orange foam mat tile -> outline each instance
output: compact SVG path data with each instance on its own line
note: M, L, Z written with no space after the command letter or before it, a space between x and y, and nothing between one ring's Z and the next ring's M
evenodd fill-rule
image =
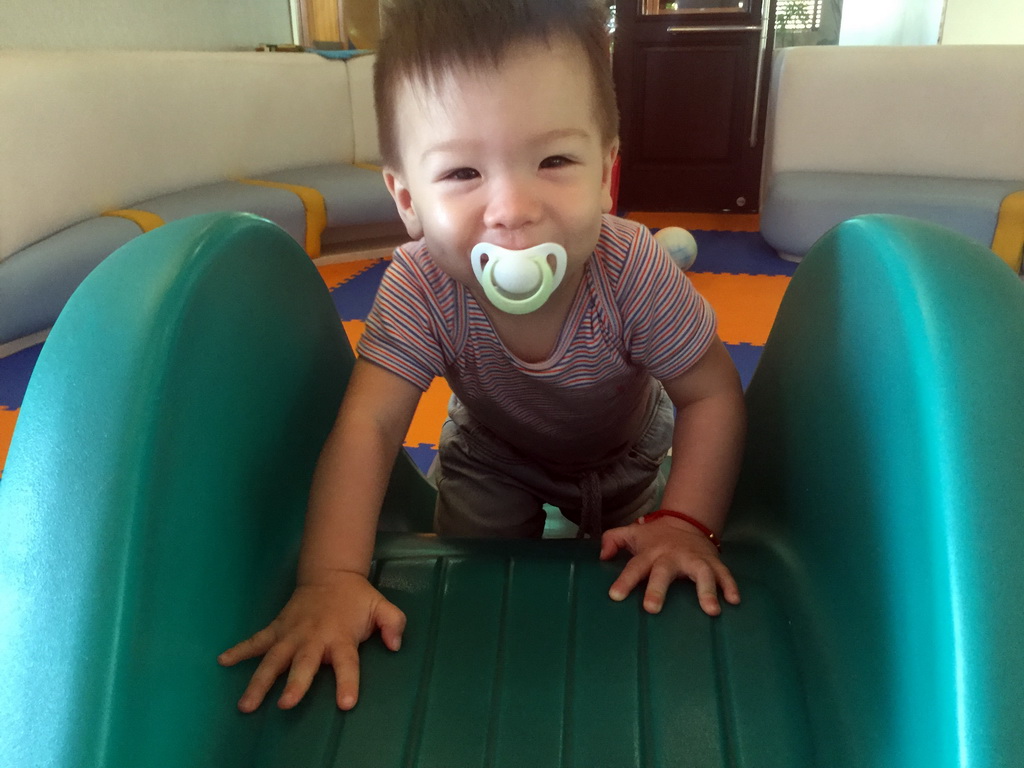
M735 275L704 273L694 273L687 275L695 287L711 304L717 315L719 336L726 344L748 344L762 347L766 342L780 304L791 278L787 276Z
M332 290L362 273L376 264L379 260L369 259L320 265L317 265L317 269L328 288Z
M625 218L642 223L650 228L657 228L676 226L691 230L700 230L754 232L760 231L759 214L696 213L676 212L629 212Z
M354 351L365 329L365 322L361 320L349 320L347 321L341 321L344 330L348 338L350 345Z
M0 476L2 476L3 468L5 466L9 448L13 434L14 429L20 409L12 410L0 406Z
M452 393L444 379L437 378L422 396L409 428L404 444L409 447L426 446L436 448L439 439L441 428L447 416L448 401ZM365 322L357 320L342 321L342 325L354 350L365 328Z
M431 385L421 398L406 437L405 445L410 447L427 446L437 449L442 426L447 417L448 403L452 393L446 381L442 378L435 378Z

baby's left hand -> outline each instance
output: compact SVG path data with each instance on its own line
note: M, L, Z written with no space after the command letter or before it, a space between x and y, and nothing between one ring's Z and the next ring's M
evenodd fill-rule
M633 555L609 590L612 600L621 601L646 577L647 583L643 604L645 611L654 614L661 611L669 585L676 579L685 576L696 584L699 603L706 614L716 616L722 613L717 591L720 586L725 599L732 605L741 602L738 587L728 568L720 560L716 546L708 537L687 523L669 518L664 518L642 525L634 524L608 530L602 535L601 560L611 559L623 548L629 550Z

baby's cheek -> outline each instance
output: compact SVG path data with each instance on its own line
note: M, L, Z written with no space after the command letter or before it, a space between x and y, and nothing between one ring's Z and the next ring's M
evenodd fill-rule
M595 217L592 209L588 217L581 217L576 226L572 242L565 244L569 253L569 259L575 263L583 263L588 259L595 249L600 237L602 220L600 214Z
M465 285L470 285L475 281L469 257L470 250L454 250L447 244L442 241L439 241L426 234L426 243L428 250L435 265L451 278Z

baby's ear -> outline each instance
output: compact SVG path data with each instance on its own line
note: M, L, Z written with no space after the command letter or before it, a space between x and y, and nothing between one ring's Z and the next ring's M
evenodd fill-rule
M604 155L602 163L602 213L615 213L612 211L613 203L612 187L613 181L613 169L618 156L619 144L619 139L615 138L611 143Z
M398 173L389 168L383 168L383 174L384 180L388 190L395 202L399 214L406 227L409 237L415 240L423 236L422 226L416 213L410 192L404 181Z

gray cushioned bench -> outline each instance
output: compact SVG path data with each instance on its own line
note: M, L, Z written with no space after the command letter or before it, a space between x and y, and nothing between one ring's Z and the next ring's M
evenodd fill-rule
M926 47L816 47L783 49L777 53L771 91L761 224L763 237L784 257L798 260L825 232L846 219L869 213L899 214L943 224L991 248L1019 272L1024 232L1024 151L1021 135L1024 118L1024 46L930 46Z
M196 214L224 211L250 212L276 222L313 256L397 244L405 232L376 164L378 155L372 99L372 56L332 62L312 54L153 52L78 52L0 51L0 262L0 346L48 329L80 281L110 253L150 228Z

